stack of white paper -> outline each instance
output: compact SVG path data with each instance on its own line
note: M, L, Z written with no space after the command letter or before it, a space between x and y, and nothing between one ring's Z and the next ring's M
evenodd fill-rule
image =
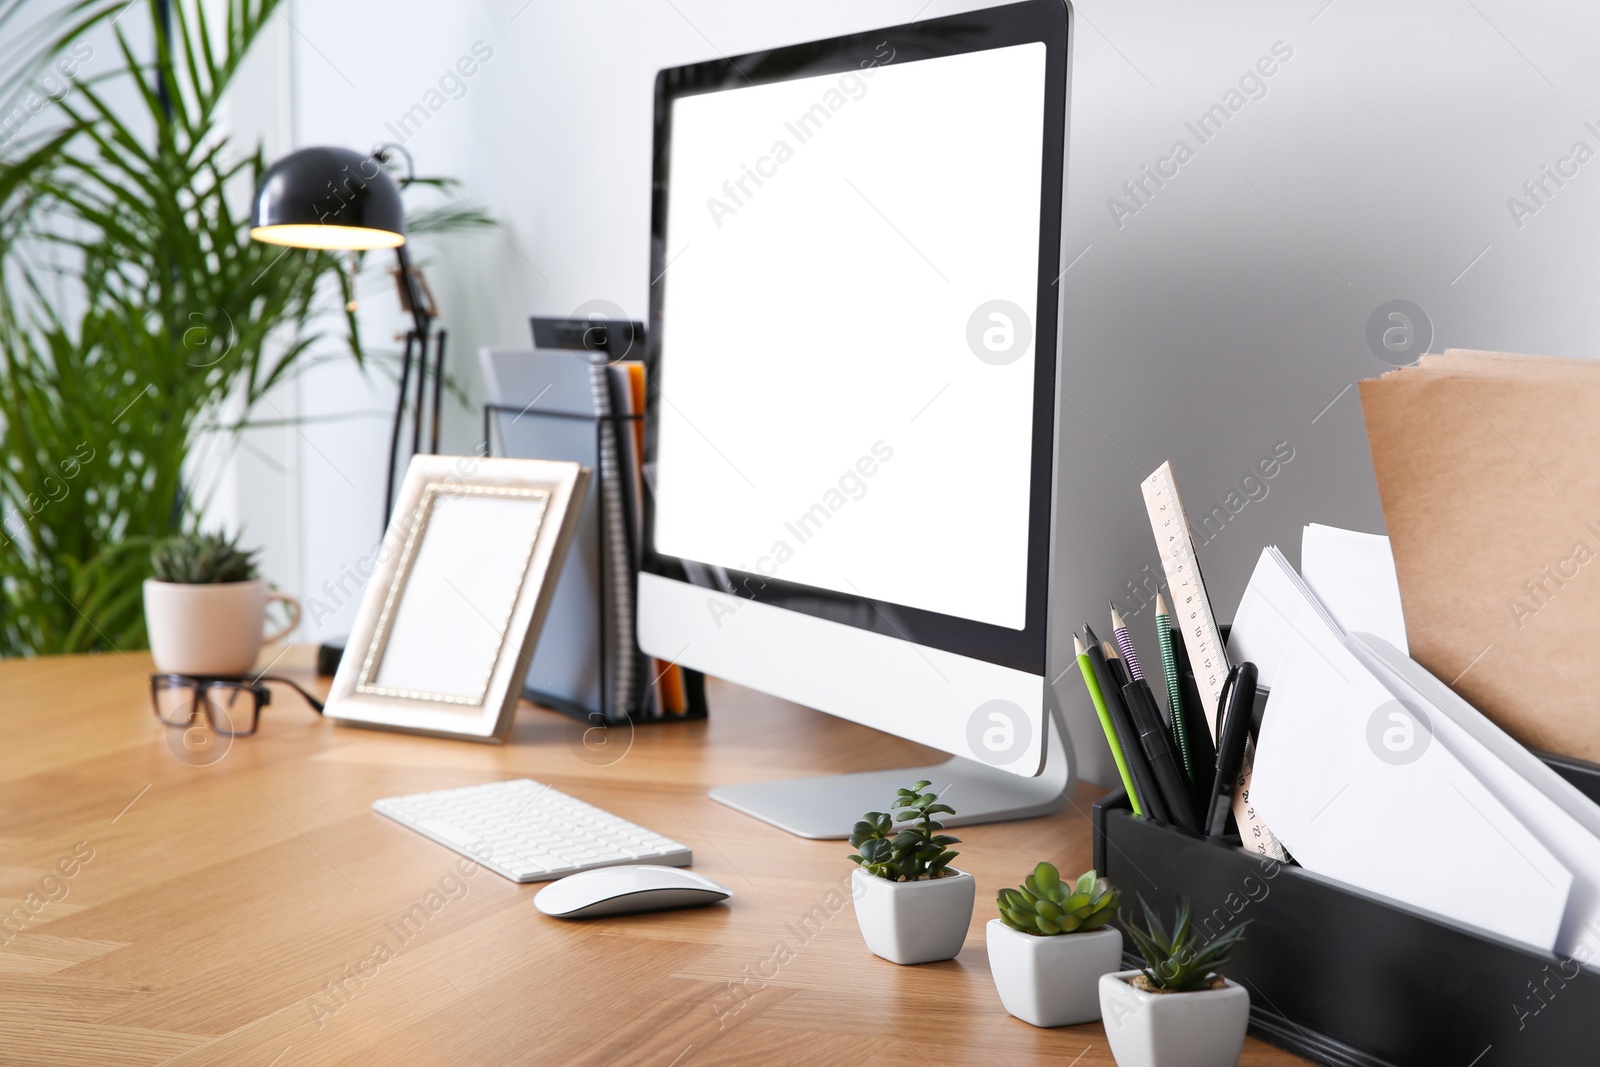
M1378 635L1353 634L1350 650L1416 714L1430 714L1429 725L1434 740L1450 750L1573 875L1571 893L1556 945L1563 954L1570 956L1585 939L1592 950L1600 929L1600 807L1413 660Z
M1263 552L1229 635L1230 659L1254 661L1270 692L1256 752L1252 799L1274 833L1306 869L1541 950L1570 954L1600 929L1600 809L1387 640L1401 623L1387 605L1383 568L1369 565L1360 583L1369 596L1340 595L1337 614L1319 599L1274 547ZM1348 619L1383 625L1387 633L1345 632ZM1368 563L1382 558L1371 543L1355 546ZM1354 540L1318 534L1327 543Z
M1309 523L1303 530L1301 564L1305 584L1346 633L1365 632L1380 636L1405 654L1408 649L1396 570L1388 537Z

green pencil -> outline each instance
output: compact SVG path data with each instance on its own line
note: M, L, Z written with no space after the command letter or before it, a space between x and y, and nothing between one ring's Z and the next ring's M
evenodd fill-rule
M1170 619L1164 598L1158 593L1156 604L1156 621L1158 640L1169 699L1171 726L1185 771L1191 782L1199 780L1189 742L1187 726L1182 700L1179 671L1171 635Z
M1075 634L1074 639L1076 658L1093 704L1100 720L1126 792L1135 813L1141 817L1144 813L1110 715L1082 639Z

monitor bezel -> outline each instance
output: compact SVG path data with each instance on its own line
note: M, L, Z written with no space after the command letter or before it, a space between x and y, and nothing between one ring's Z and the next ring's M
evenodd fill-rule
M1037 42L1046 46L1034 352L1034 385L1024 626L1020 630L678 557L657 551L654 542L654 500L647 486L644 496L642 567L648 573L1041 676L1046 673L1048 657L1048 611L1056 453L1055 419L1059 354L1059 292L1070 47L1068 7L1062 0L1026 0L1013 4L666 69L658 73L655 86L651 258L646 360L649 384L645 425L645 468L655 469L661 392L671 375L662 358L667 337L661 315L671 267L666 254L672 104L681 97L807 77L845 73L883 63L883 48L891 49L889 63L911 62Z

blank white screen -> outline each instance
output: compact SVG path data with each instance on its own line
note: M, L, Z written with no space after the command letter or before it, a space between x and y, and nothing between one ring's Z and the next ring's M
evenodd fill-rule
M662 318L663 370L658 429L655 542L662 553L1016 629L1024 628L1035 350L1031 342L1003 366L979 358L968 342L969 322L981 305L1001 298L1032 315L1037 301L1045 46L1036 43L933 59L896 62L886 50L872 69L683 97L673 104Z

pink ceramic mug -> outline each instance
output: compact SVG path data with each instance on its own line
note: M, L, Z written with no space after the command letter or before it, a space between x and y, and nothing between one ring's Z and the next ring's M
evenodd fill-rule
M271 590L264 579L228 583L200 584L169 583L150 579L144 582L144 606L151 651L158 672L198 675L244 675L253 669L263 644L279 641L298 626L302 614L300 602L294 597ZM268 604L276 599L289 609L290 621L272 634L263 634Z

